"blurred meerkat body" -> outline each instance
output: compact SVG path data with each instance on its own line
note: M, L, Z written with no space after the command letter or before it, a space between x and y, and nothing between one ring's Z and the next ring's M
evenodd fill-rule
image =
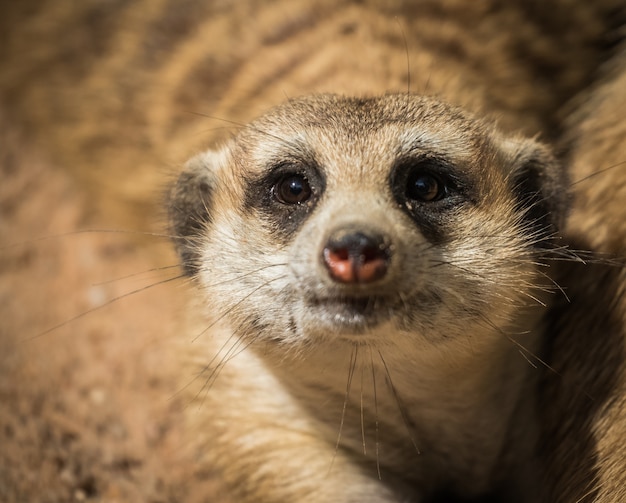
M626 253L626 147L626 125L623 118L626 113L626 52L623 48L606 64L598 81L575 100L565 121L562 145L573 183L571 212L564 232L573 247L594 251L596 257L585 264L567 264L559 280L568 293L569 303L558 308L550 327L551 338L546 340L546 352L556 373L545 377L539 396L544 408L542 442L550 456L544 484L544 501L617 503L626 500L626 445L624 441L626 422L626 279L624 264Z

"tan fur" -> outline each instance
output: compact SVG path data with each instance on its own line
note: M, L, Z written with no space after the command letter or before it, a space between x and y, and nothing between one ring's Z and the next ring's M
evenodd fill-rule
M412 91L434 94L496 120L503 130L552 138L558 131L554 111L591 81L596 68L609 52L621 2L455 0L411 2L271 2L211 2L159 0L66 3L31 0L6 4L0 17L0 85L2 173L1 242L22 242L32 237L87 227L151 229L161 204L158 194L167 172L203 147L225 139L259 113L291 96L323 91L356 94L407 90L410 72ZM15 339L42 331L100 303L92 298L93 289L121 293L120 287L89 285L173 259L163 246L140 247L144 240L117 236L112 246L102 237L83 236L87 246L37 242L2 250L1 316L3 320L1 371L3 408L0 465L0 496L8 501L76 498L201 500L226 498L212 489L213 474L194 459L181 458L178 439L182 404L175 399L167 412L160 407L173 393L170 375L191 382L193 369L175 367L168 346L152 351L157 342L182 332L183 344L199 347L173 321L182 292L176 288L160 290L140 307L92 313L69 342L47 336L15 353ZM222 382L238 370L235 358L223 369ZM226 479L236 484L238 474L232 470ZM112 272L110 262L128 265ZM127 352L129 337L137 344ZM192 438L197 447L205 440Z

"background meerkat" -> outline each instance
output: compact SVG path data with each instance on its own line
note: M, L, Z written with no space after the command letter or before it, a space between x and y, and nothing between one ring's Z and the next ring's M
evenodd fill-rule
M565 233L575 246L598 253L599 262L568 264L560 281L571 301L557 309L551 325L552 337L546 341L547 353L556 372L548 373L540 389L541 404L545 411L543 441L551 455L545 477L544 501L592 501L616 503L626 500L626 445L624 441L626 382L626 332L625 306L626 276L624 272L625 243L626 157L626 125L623 120L626 109L626 51L622 50L606 65L598 81L573 102L565 123L562 147L571 172L573 201ZM607 256L613 258L610 265L606 260Z
M609 27L620 25L616 1L587 6L581 3L499 2L419 2L416 6L320 3L314 7L281 1L270 7L255 2L214 4L147 1L130 5L93 2L75 6L30 1L3 6L0 87L2 94L2 241L9 244L78 227L148 228L158 205L153 187L159 185L155 165L165 171L211 139L226 138L229 128L192 113L206 113L234 121L246 121L271 104L310 91L369 93L407 89L407 61L415 90L431 91L481 113L494 113L504 129L555 135L552 112L587 83L614 43ZM166 289L138 299L127 298L114 313L96 314L65 327L66 339L41 337L33 345L13 344L25 334L36 335L79 312L102 304L101 296L137 289L116 283L84 287L86 271L98 281L174 261L166 246L132 237L93 235L70 241L42 242L3 249L2 360L3 442L0 490L7 500L129 497L191 501L212 490L202 485L211 475L182 462L173 467L153 459L177 459L180 402L163 403L160 398L174 394L175 369L165 345L153 342L175 332L179 291ZM408 53L394 14L404 14ZM354 58L366 46L368 54Z

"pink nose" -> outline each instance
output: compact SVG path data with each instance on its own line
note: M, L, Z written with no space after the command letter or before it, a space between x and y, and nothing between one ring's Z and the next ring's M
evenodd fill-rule
M341 232L331 237L323 250L323 261L332 279L340 283L353 284L357 283L361 284L373 282L380 279L386 275L388 269L390 256L389 249L382 237L358 232L349 233Z

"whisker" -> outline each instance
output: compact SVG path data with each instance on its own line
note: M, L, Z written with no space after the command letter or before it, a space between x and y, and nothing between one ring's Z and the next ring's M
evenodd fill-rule
M500 278L493 278L467 268L461 266L455 263L441 261L434 266L437 267L443 265L447 265L451 267L454 267L462 271L469 276L473 276L484 282L501 287L505 284ZM515 302L515 299L501 292L496 292L497 296L511 303ZM537 302L541 304L539 300L535 298L527 292L520 292ZM454 290L447 288L443 284L439 287L454 294ZM530 287L539 288L535 285L529 284Z
M411 89L411 79L410 62L408 42L405 31L399 18L395 16L395 20L402 37L405 51L406 59L407 83L407 88L406 92L407 96L410 95Z
M621 166L625 165L626 161L622 161L612 165L608 167L602 169L580 179L570 184L570 187L573 187L594 177Z
M123 299L155 287L160 286L173 281L185 278L187 277L183 274L170 278L136 289L113 298L100 305L82 312L79 314L74 316L31 337L21 339L19 342L27 342L32 341L57 330L69 324L90 314L100 310Z
M528 358L528 357L524 352L520 350L519 352L522 357L529 363L529 365L536 369L538 369L538 366Z
M361 364L360 389L360 412L361 434L362 439L363 455L365 456L367 455L366 442L365 432L364 415L364 372L365 366Z
M201 370L197 373L193 379L188 382L174 393L170 398L170 400L178 396L198 379L206 372L211 368L213 363L221 354L224 349L232 339L232 338L236 336L233 332L224 343L207 364L204 365ZM196 394L195 398L197 398L204 388L204 387ZM205 333L209 328L204 328L201 333Z
M279 141L283 144L288 145L289 143L285 139L273 134L266 131L260 129L249 123L247 124L207 114L200 112L188 112L188 113L205 118L216 120L235 126L242 129L248 128L252 129L256 132Z
M542 271L537 270L537 272L544 277L550 281L554 286L563 296L568 303L570 303L571 302L569 297L565 291L565 289L560 285L551 277L547 274Z
M216 116L211 115L206 113L195 111L186 111L187 114L194 115L200 117L218 121L226 123L235 126L239 128L246 128L247 124L240 122Z
M253 289L250 292L235 303L229 306L229 309L226 310L217 318L204 330L193 339L192 342L195 342L198 338L216 325L220 321L244 302L258 291L275 281L277 281L286 277L286 275L282 275L264 282Z
M481 318L491 327L515 346L516 346L524 358L535 368L537 368L537 366L533 364L531 360L537 362L554 374L563 379L565 379L565 377L535 353L524 346L513 338L483 314L481 314ZM577 386L583 394L593 401L595 398L584 389L579 386Z
M528 292L522 292L522 294L532 300L538 304L543 307L547 307L547 304L539 299L535 296Z
M254 343L256 339L247 337L244 335L236 335L238 331L233 330L228 338L211 359L194 378L174 394L173 397L179 394L207 372L207 371L212 370L206 378L205 382L192 401L197 400L200 395L204 393L205 398L221 372L227 363L244 351ZM230 306L222 315L213 321L192 339L192 343L196 341L203 335L209 331L222 319L231 312L238 306L257 291L274 281L282 279L284 275L271 279L265 282L254 289L235 304ZM220 361L214 367L213 364L220 357ZM238 339L231 344L233 338ZM229 348L225 352L225 348L230 344ZM199 406L205 403L203 399Z
M378 404L377 395L376 376L375 365L374 365L372 348L373 347L369 346L370 358L370 362L372 373L373 396L374 400L375 430L375 444L376 464L378 479L382 480L380 465L380 459L379 450L380 446L379 439L379 425Z
M90 284L93 286L102 286L110 284L132 278L141 276L148 273L155 272L165 271L179 267L178 262L177 264L152 268L147 270L134 273L118 277L104 281Z
M281 267L289 265L284 262L280 262L282 263L269 264L250 271L244 273L238 276L233 277L219 282L207 285L207 288L211 288L217 286L218 286L242 279L253 275L259 272L275 267Z
M386 363L380 350L377 350L379 356L385 370L391 390L397 405L407 431L410 440L418 455L421 453L413 436L411 430L412 426L412 422L409 417L405 407L400 398L396 388L394 384L388 367Z
M353 346L350 358L346 388L338 434L334 452L329 469L329 474L332 469L333 464L338 452L341 440L349 398L353 378L356 366L359 345L355 343Z
M240 336L239 336L242 342L245 340L246 342L244 346L239 348L236 353L234 353L229 356L228 357L224 363L224 365L235 358L240 354L249 348L255 341L255 339L250 337L246 337L246 335L242 335Z
M23 241L0 245L0 249L7 249L34 244L45 241L50 241L85 234L125 234L145 236L155 237L167 239L174 239L178 237L172 235L160 233L127 229L81 229L62 233L43 236Z
M588 488L584 494L577 499L575 503L580 503L587 500L588 497L600 489L605 486L606 482L602 481L596 481L592 482L589 482L586 484Z
M233 357L240 353L237 348L244 342L244 336L237 336L233 333L228 339L226 343L222 346L216 356L219 355L228 342L234 337L236 337L235 341L222 357L217 365L211 371L201 388L196 395L194 400L197 400L200 395L201 394L205 395L197 407L201 408L205 402L207 396L220 374L228 362L232 360ZM211 367L205 366L203 373ZM245 348L249 347L250 343ZM214 361L215 357L211 360Z

